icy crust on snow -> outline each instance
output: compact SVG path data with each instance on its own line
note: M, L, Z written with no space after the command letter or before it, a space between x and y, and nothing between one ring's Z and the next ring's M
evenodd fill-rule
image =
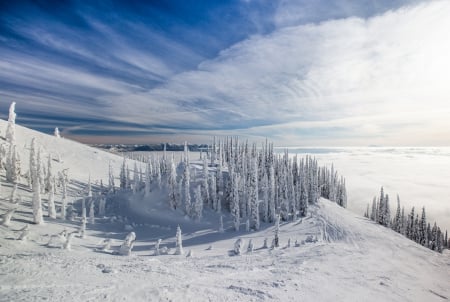
M75 225L53 221L44 226L31 226L30 238L26 243L12 240L11 231L24 223L20 219L13 221L10 229L1 228L0 284L0 296L2 301L29 301L39 299L47 299L53 301L209 301L300 301L442 301L450 297L450 291L448 287L450 260L448 250L442 255L426 249L403 237L364 218L357 216L327 200L320 200L317 206L310 206L310 215L296 222L282 223L280 227L280 247L276 249L262 248L264 239L273 237L273 226L258 232L235 232L229 229L222 234L191 222L191 234L184 238L183 247L194 252L192 257L173 255L175 248L175 225L167 234L173 234L161 243L170 248L169 255L155 256L153 251L156 239L165 232L163 228L149 225L135 228L137 240L131 257L113 255L112 250L117 250L127 233L123 231L121 223L104 220L87 229L86 239L74 238L71 252L46 246L49 236L65 228L69 231L75 230ZM246 248L240 257L231 253L236 238L242 238L246 244L251 238L255 247L250 254ZM112 238L111 251L101 251L97 249L102 238ZM288 238L299 243L287 248ZM23 209L23 220L29 214Z

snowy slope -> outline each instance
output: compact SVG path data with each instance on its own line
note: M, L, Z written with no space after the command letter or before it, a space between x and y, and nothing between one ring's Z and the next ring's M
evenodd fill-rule
M88 224L86 239L74 238L71 251L60 249L58 240L47 246L51 237L66 228L69 232L77 229L81 222L46 219L46 224L41 226L30 225L29 241L24 242L15 240L20 233L16 231L31 221L31 194L24 183L17 192L23 199L9 227L0 226L0 301L210 301L428 301L445 301L450 299L450 253L439 254L424 248L389 230L323 199L317 205L309 208L310 214L299 222L282 224L280 235L281 247L276 249L261 248L265 237L270 243L273 237L273 226L264 225L260 232L232 232L230 217L224 216L226 232L219 233L213 221L218 217L207 213L204 223L192 222L157 205L146 205L140 213L127 213L130 220L139 223L135 228L137 242L130 257L113 255L128 232L124 230L124 222L98 217L95 224ZM51 154L60 153L63 163L55 164L57 169L69 168L72 185L82 187L89 177L106 181L109 161L119 170L122 158L67 140L54 138L17 126L16 134L19 147L28 144L33 136ZM255 251L234 257L230 252L237 237L254 241ZM182 225L185 253L192 249L193 257L173 255L176 225ZM9 202L10 185L5 183L3 171L1 175L0 214L12 206ZM158 238L163 239L162 245L171 248L169 255L154 256L154 246ZM96 251L105 237L113 240L111 251ZM23 171L27 170L27 150L21 151ZM6 128L6 122L0 121L0 129ZM296 240L301 244L297 247L293 245ZM308 237L314 242L304 242ZM286 246L291 237L291 247Z

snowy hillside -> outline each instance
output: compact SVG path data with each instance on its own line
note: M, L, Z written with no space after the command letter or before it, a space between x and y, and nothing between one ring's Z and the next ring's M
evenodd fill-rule
M279 231L280 244L279 248L271 248L275 227L269 223L262 223L259 231L234 230L232 217L228 213L224 213L224 233L218 230L218 214L208 211L202 221L193 221L163 206L155 193L151 204L140 205L141 199L128 199L130 209L120 217L95 217L95 223L87 223L84 239L77 234L73 237L70 250L60 248L66 241L61 232L71 233L80 229L81 221L78 217L72 221L45 217L45 225L34 225L31 205L32 193L24 179L20 181L16 194L20 197L18 203L12 204L10 198L13 186L5 181L5 173L1 172L0 215L12 207L16 209L9 226L0 225L0 301L236 301L445 301L450 299L450 254L447 249L441 254L429 250L390 230L354 214L326 199L321 199L315 204L308 206L308 215L293 222L282 222ZM21 161L22 174L28 170L29 147L32 138L55 158L53 167L57 171L69 168L69 200L78 200L90 177L93 183L100 180L107 184L110 162L115 171L121 170L122 158L67 140L39 133L16 125L16 139ZM136 240L130 256L117 256L120 246L131 229L136 233ZM184 255L174 255L177 224L182 228ZM244 239L242 254L237 256L233 251L237 238ZM26 226L28 225L27 240L18 240ZM162 239L159 256L154 253L158 239ZM6 122L0 121L1 137L6 129ZM58 211L61 199L58 192L55 200ZM46 215L47 195L43 195L44 212ZM253 251L247 251L250 239L253 244ZM110 247L105 246L105 239L110 239ZM266 238L268 247L262 247Z

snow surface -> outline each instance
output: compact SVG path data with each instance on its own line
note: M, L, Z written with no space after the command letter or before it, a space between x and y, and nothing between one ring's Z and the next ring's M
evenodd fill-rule
M218 233L219 214L206 211L202 222L193 222L168 209L161 200L161 196L154 195L149 203L138 198L130 199L131 211L124 213L129 219L97 218L95 224L87 224L86 238L73 237L71 251L60 249L57 234L66 229L68 233L79 229L80 219L65 221L45 217L46 225L31 225L27 241L16 240L20 234L19 230L32 221L31 206L31 193L24 183L17 190L22 199L9 227L0 226L0 301L267 301L445 301L450 299L450 254L447 250L440 254L424 248L392 231L323 199L316 205L309 208L310 214L299 221L280 224L280 249L263 249L263 240L268 237L269 247L273 237L274 226L264 223L258 232L233 232L231 216L224 214L225 233ZM71 180L69 193L75 201L89 179L107 181L109 161L118 175L123 158L67 140L48 136L17 126L16 131L18 146L29 146L32 136L51 153L59 153L63 162L54 164L55 169L68 168ZM129 232L125 230L126 225L136 233L137 239L131 256L120 256L115 253ZM2 186L0 193L0 213L11 207L9 196L12 189L1 174ZM190 257L174 255L176 228L179 224L183 233L183 248ZM244 253L237 257L231 252L238 237L244 240ZM154 247L158 239L162 239L161 247L170 248L167 255L154 256ZM28 170L28 154L26 148L21 148L22 171ZM110 250L100 249L108 237L112 241ZM245 252L250 238L255 246L252 253ZM0 120L0 129L6 129L6 123ZM59 206L60 196L59 191L55 199ZM292 247L286 247L290 237Z

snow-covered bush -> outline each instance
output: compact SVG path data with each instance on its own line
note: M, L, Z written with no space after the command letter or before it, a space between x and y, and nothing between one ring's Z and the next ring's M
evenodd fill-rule
M241 255L242 251L242 250L244 247L245 242L244 239L240 238L238 239L237 239L234 245L234 254L237 255Z

